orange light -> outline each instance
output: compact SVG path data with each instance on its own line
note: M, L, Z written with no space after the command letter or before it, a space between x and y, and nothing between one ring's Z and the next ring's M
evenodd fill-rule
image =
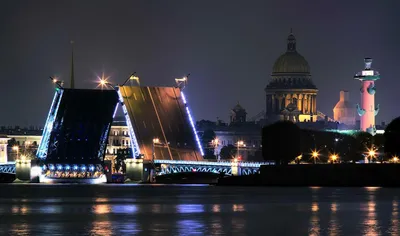
M154 138L153 140L153 144L154 143L156 144L160 142L158 138Z
M313 157L316 158L320 155L319 154L317 151L313 151L312 154Z
M396 163L399 161L399 158L396 156L393 157L393 162Z

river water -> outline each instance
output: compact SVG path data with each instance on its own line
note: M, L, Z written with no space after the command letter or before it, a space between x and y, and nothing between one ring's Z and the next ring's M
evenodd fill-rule
M400 189L380 188L294 188L226 187L191 185L84 185L2 184L0 188L0 235L205 235L352 235L400 235L399 207Z

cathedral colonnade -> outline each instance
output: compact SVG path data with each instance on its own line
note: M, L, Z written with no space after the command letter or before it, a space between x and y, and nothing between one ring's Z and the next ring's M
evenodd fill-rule
M300 112L304 114L316 114L317 109L316 108L316 94L304 93L292 93L288 94L268 94L266 99L267 103L266 110L267 113L277 113L281 111L285 108L291 103L295 104Z

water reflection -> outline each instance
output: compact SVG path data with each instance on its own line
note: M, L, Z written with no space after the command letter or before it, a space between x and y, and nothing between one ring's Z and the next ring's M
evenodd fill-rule
M176 209L178 213L184 213L182 214L189 213L200 213L204 212L204 205L200 204L181 204L176 206Z
M233 204L232 209L234 212L241 212L245 211L245 208L243 204Z
M39 208L39 212L45 214L57 214L62 213L62 208L60 206L54 205L46 205L44 206Z
M98 204L94 205L92 209L93 213L98 215L102 214L106 214L110 213L110 205L104 204Z
M199 221L197 220L181 220L177 222L178 234L179 235L185 236L195 234L201 235L205 235L204 232L205 225Z
M27 205L13 205L11 209L11 212L14 214L22 215L26 215L30 213L30 207L29 209Z
M138 211L138 207L135 205L120 204L118 205L112 205L112 208L111 206L112 213L121 214L132 214L137 212Z
M113 231L112 225L110 221L106 220L107 221L94 221L92 224L92 228L90 231L92 236L93 235L112 235Z
M367 204L361 204L361 210L363 214L364 215L365 215L363 223L362 223L364 227L363 232L364 235L376 235L380 234L379 229L379 223L377 219L376 210L376 206L375 197L376 191L380 188L374 187L367 187L365 188L367 191L368 195L368 199L369 199Z
M308 231L309 235L320 235L320 230L321 232L320 225L320 220L318 215L319 211L319 205L318 192L319 188L312 188L312 193L313 193L312 197L311 210L311 215L309 225L309 229Z
M331 217L329 223L328 229L329 235L333 236L340 235L341 235L341 231L339 222L338 221L337 214L336 214L338 210L338 205L336 202L332 202L331 205Z
M220 212L220 205L218 204L214 204L212 207L212 212L216 213Z
M103 204L109 201L108 200L107 198L96 198L94 202L95 202L92 208L92 211L96 216L95 220L92 222L92 226L90 231L92 236L93 235L112 235L113 230L111 221L109 219L108 214L110 213L111 209L110 205L108 204Z
M28 224L24 223L19 223L21 224L12 224L10 230L10 235L30 235L30 228Z
M390 233L393 235L396 234L398 234L400 229L399 228L399 223L400 225L399 218L398 205L398 201L396 197L392 202L392 215L390 227L389 232Z

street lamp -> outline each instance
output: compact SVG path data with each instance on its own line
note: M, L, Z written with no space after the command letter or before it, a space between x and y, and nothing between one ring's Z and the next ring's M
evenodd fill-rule
M181 89L182 90L184 89L187 83L188 78L190 74L186 75L185 77L181 78L176 78L175 81L177 85L177 87Z
M240 146L241 146L245 147L244 141L238 141L237 144L237 159L239 159L240 155L239 154L240 150Z
M63 88L62 85L63 85L63 81L59 80L55 77L49 76L51 77L49 77L53 84L56 84L54 85L58 88Z
M115 86L107 81L106 79L100 79L99 82L99 84L102 88L105 87L109 86L110 88L115 89Z
M317 159L319 155L318 151L314 150L312 153L313 161L314 159L314 164L316 164L316 159Z
M216 149L218 148L219 143L219 139L217 138L213 139L211 142L214 146L214 155L216 155L216 158L218 161L219 157L218 159L218 154Z
M17 159L19 159L19 147L16 145L12 147L12 151L13 150L17 152Z
M393 162L396 163L399 161L399 158L396 156L393 157Z
M336 163L336 160L340 157L336 154L332 154L330 157L330 158L332 162L332 165L335 161Z
M160 140L158 138L154 138L152 142L152 160L154 163L155 155L155 145L160 143Z
M375 159L376 154L376 150L375 152L374 148L372 148L368 150L368 155L370 159L370 161L371 163L374 157Z
M131 74L130 77L127 78L122 85L123 86L129 81L135 80L140 87L140 84L139 77L134 75L137 73L135 72Z

